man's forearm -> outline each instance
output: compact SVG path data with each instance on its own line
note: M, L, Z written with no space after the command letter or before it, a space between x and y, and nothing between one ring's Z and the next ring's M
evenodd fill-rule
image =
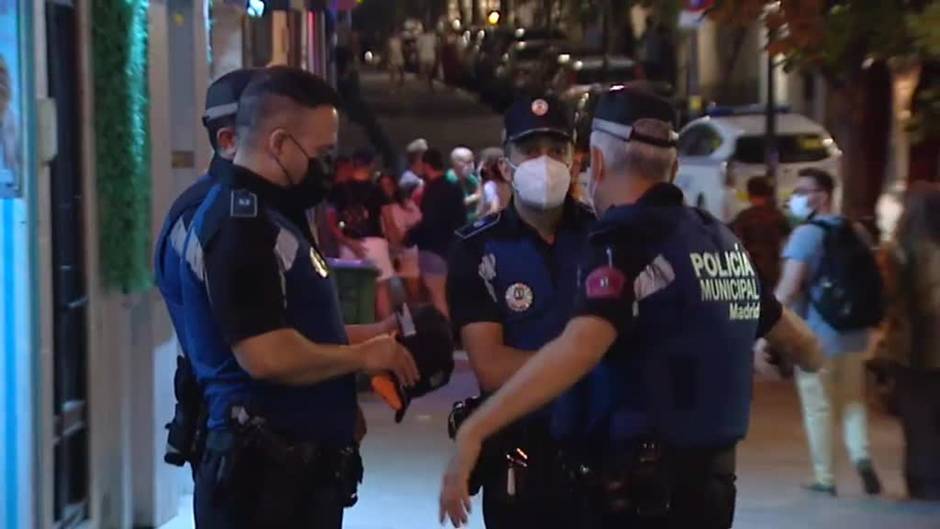
M346 330L349 341L352 345L364 342L381 334L392 333L398 328L394 316L381 321L368 324L360 324L346 325Z
M357 348L353 346L313 343L292 329L283 329L250 338L236 344L235 350L236 358L241 366L254 378L284 385L298 386L314 384L340 376L356 372L363 368L363 359Z
M533 351L526 351L503 345L490 347L485 359L469 350L468 355L471 366L483 391L488 392L496 391L518 371L533 355Z
M492 396L469 418L462 429L464 434L482 440L489 437L514 421L536 410L558 396L598 364L616 337L616 332L610 324L599 333L589 332L585 327L573 327L570 322L564 333L558 338L545 346L527 362ZM598 330L593 324L590 329Z

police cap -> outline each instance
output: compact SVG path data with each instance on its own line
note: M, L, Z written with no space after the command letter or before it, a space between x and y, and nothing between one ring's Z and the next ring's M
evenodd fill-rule
M572 138L572 125L569 118L566 106L559 100L551 96L543 96L531 97L527 96L517 99L504 114L505 142L514 142L535 133L547 133L560 136L567 140Z
M395 420L399 423L403 418L411 400L427 394L447 384L451 377L454 367L453 353L455 348L450 323L442 313L431 305L421 305L413 307L405 305L397 312L399 327L398 341L411 352L421 377L414 386L406 388L386 377L373 378L372 386L381 397L396 411Z
M214 121L225 118L234 119L237 113L239 100L245 88L260 69L254 68L233 70L215 80L207 89L203 123L208 129Z
M672 129L668 139L654 138L634 131L632 125L639 119L653 119L665 122L673 129L676 125L676 111L669 101L639 86L615 86L602 95L596 107L592 124L592 130L604 132L626 141L637 141L663 147L675 147L678 137Z

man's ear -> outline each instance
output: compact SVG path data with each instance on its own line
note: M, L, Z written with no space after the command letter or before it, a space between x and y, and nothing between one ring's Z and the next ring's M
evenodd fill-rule
M272 153L280 155L283 148L283 145L287 137L287 133L282 129L276 129L270 133L268 139L268 145Z
M222 127L216 133L216 138L217 152L222 158L229 159L233 159L237 150L237 138L235 129L232 127Z

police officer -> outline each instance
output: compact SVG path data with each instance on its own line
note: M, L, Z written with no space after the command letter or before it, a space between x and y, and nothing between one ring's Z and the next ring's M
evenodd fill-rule
M457 436L457 451L446 472L440 499L442 522L447 515L455 526L467 522L467 479L485 440L503 426L550 401L593 370L601 370L598 384L586 392L581 420L567 432L584 443L570 466L580 490L592 503L582 527L677 527L728 528L733 521L735 444L746 434L751 396L752 347L756 336L767 334L768 340L784 347L799 365L814 371L822 362L818 344L806 328L767 293L761 293L751 262L730 230L706 213L683 205L681 191L670 183L677 170L673 110L666 101L635 89L619 88L603 96L596 111L591 141L592 197L600 219L590 234L574 316L559 337L545 346L466 421Z
M155 279L165 302L183 354L178 357L174 384L177 401L174 418L170 423L165 458L169 463L181 466L188 461L193 468L198 461L197 431L200 426L202 398L188 361L179 271L180 256L188 227L196 210L210 189L223 175L228 173L236 151L235 120L240 95L256 71L251 69L241 69L225 74L212 83L207 90L203 123L207 130L214 154L208 171L182 193L173 203L166 216L155 247L154 257Z
M337 95L326 83L306 71L278 66L257 74L241 96L237 117L238 148L231 171L213 186L192 220L180 266L188 351L208 405L208 432L205 454L196 475L194 507L197 526L215 528L270 527L341 528L343 508L354 503L362 469L353 435L357 410L354 372L393 373L406 387L414 384L419 374L409 353L385 331L384 324L344 327L332 275L308 227L296 216L298 189L312 191L325 184L329 175L328 159L337 139Z
M592 214L568 195L573 152L572 129L563 104L551 97L528 97L517 100L505 114L506 163L513 189L512 203L500 213L490 215L458 231L459 239L450 258L447 291L454 326L458 330L484 396L499 389L538 349L560 334L569 318L576 291L578 260L586 245L587 229L593 219ZM572 528L570 495L555 478L556 451L550 437L550 409L545 409L530 415L504 431L490 443L491 447L479 470L483 492L483 516L489 529L528 527Z

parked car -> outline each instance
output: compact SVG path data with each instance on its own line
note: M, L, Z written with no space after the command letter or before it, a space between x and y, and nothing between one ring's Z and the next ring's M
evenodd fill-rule
M604 55L592 55L578 56L568 53L561 53L556 58L557 68L550 82L551 89L561 97L574 99L594 89L607 87L616 84L620 84L632 81L642 77L642 71L637 62L625 56L608 56L605 64Z
M513 31L510 41L496 64L492 77L488 82L481 85L481 96L484 101L492 105L496 111L502 112L517 96L530 89L540 87L548 73L546 57L565 43L563 33L556 30L548 30L519 28Z
M704 208L723 221L729 221L747 204L746 185L750 177L767 175L767 166L765 158L766 120L763 106L726 109L712 109L707 116L692 121L681 130L678 145L679 169L675 184L682 189L688 204ZM776 134L779 156L776 189L777 202L783 204L792 192L799 170L808 167L822 168L839 178L841 152L829 133L823 126L804 116L783 110L777 114Z

